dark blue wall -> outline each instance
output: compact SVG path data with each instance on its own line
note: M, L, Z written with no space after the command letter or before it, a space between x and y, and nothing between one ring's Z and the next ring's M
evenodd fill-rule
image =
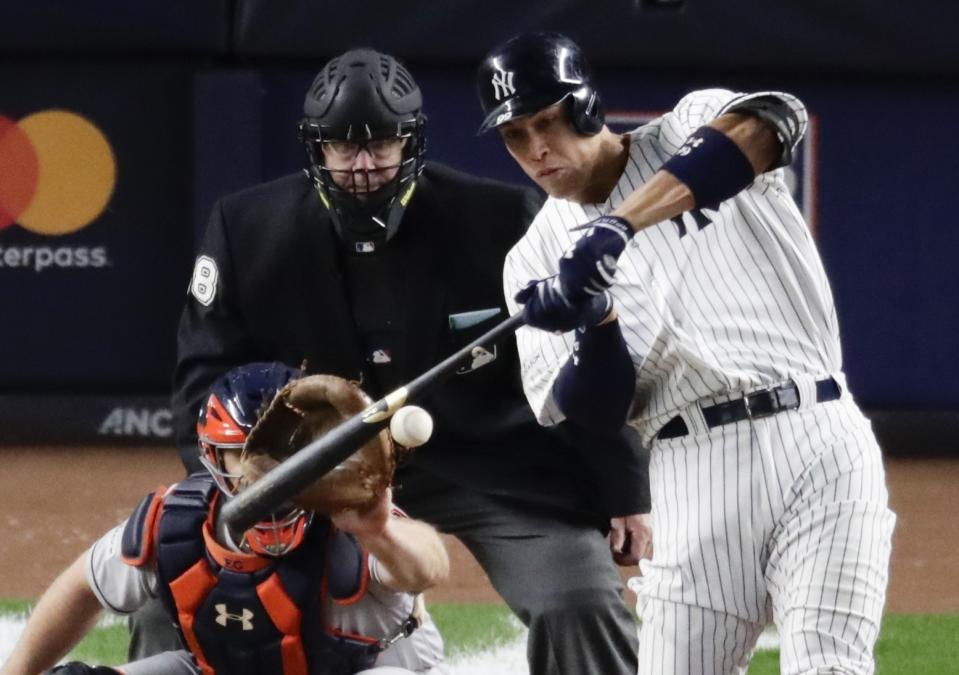
M949 121L959 107L959 86L941 83L934 87L910 83L877 81L821 83L803 78L739 78L651 80L638 73L618 71L602 79L609 108L619 112L668 110L685 92L697 87L716 85L746 90L779 87L803 97L815 119L811 170L812 210L809 214L834 288L844 342L845 363L854 393L869 407L924 408L959 408L959 360L951 357L959 324L959 287L954 260L959 249L959 236L951 204L959 154L959 140L948 133ZM224 136L224 148L211 148L208 157L198 157L197 175L204 184L215 174L219 189L197 189L198 210L206 213L220 192L300 169L304 156L293 131L302 97L313 73L269 70L262 73L209 75L205 78L234 83L249 96L238 110L256 110L263 128L260 134L248 128L250 114L239 113L237 134ZM495 135L475 136L481 118L468 72L444 72L423 67L415 72L425 96L428 125L428 157L477 173L526 181ZM221 162L223 152L237 152L235 138L250 137L249 155L238 162ZM215 108L207 124L222 125L223 120ZM259 171L250 172L260 158Z
M474 172L515 181L526 181L493 135L475 136L480 116L473 89L473 69L488 47L519 30L538 27L566 30L592 55L609 109L625 120L669 109L686 91L706 86L786 89L804 98L816 122L796 171L798 194L817 236L838 304L847 372L854 391L867 408L959 410L959 362L952 354L959 327L959 287L954 259L959 248L953 204L959 151L953 123L959 104L959 7L929 0L881 5L861 0L838 4L816 0L704 2L687 0L678 11L651 11L646 0L499 2L317 3L310 0L199 0L150 6L106 0L0 3L0 150L0 213L0 263L3 249L105 247L109 265L38 270L1 264L0 397L9 402L31 395L62 403L73 393L97 404L44 440L83 440L85 416L90 435L143 436L139 419L167 419L162 407L174 357L175 324L186 292L194 242L217 197L301 167L304 157L294 135L303 93L323 60L353 45L371 45L406 59L424 92L428 117L428 156ZM117 161L117 185L104 213L77 233L53 237L3 223L3 194L18 170L4 163L5 130L33 113L60 109L85 117L106 136ZM0 405L0 440L29 439L36 423L20 413L35 406ZM110 405L121 395L131 403L125 408Z

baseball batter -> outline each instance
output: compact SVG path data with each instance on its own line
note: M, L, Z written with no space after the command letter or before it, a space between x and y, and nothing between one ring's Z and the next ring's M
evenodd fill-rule
M663 116L621 137L609 130L584 57L575 42L553 32L520 35L493 50L480 65L477 83L486 118L481 131L496 127L519 165L550 196L524 238L509 252L504 271L505 292L515 312L521 303L528 324L517 333L526 394L540 422L550 426L566 417L593 418L607 410L622 411L607 424L630 422L650 445L655 549L636 584L642 621L640 673L744 673L759 633L772 621L780 628L782 673L870 673L884 600L894 515L889 509L881 456L869 424L855 404L843 378L837 318L830 288L813 240L781 176L807 126L806 108L793 96L779 92L744 94L718 89L692 92ZM617 384L624 372L630 375L625 389Z

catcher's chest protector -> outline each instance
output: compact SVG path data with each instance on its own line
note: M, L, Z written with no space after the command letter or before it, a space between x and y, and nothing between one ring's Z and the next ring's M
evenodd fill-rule
M331 530L328 521L317 519L309 526L301 546L281 558L272 559L226 551L202 530L212 526L212 506L218 493L210 476L195 474L181 483L164 498L156 533L156 556L161 598L177 622L185 642L205 675L348 675L371 667L379 650L373 637L341 634L323 621L323 609L330 596L345 604L359 600L366 590L368 579L365 556L351 537ZM323 575L328 564L331 573Z

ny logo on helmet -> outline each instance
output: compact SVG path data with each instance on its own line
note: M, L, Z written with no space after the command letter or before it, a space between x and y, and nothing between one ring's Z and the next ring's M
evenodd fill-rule
M498 101L505 97L509 96L515 93L515 88L513 84L514 72L501 70L493 74L491 80L494 90L495 99Z
M241 614L229 613L225 603L220 603L215 605L215 609L217 613L215 620L219 625L226 627L228 621L232 620L241 622L243 631L253 630L253 624L251 620L255 614L248 608L243 608Z

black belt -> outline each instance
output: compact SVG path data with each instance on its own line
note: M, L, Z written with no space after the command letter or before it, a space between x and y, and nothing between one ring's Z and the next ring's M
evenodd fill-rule
M715 427L748 419L755 419L769 416L784 411L798 408L800 404L798 386L792 381L779 386L760 390L748 394L738 399L702 408L702 414L709 428ZM816 403L840 399L841 389L833 377L816 381ZM662 440L686 436L689 432L688 426L681 416L675 416L660 429L655 438Z

